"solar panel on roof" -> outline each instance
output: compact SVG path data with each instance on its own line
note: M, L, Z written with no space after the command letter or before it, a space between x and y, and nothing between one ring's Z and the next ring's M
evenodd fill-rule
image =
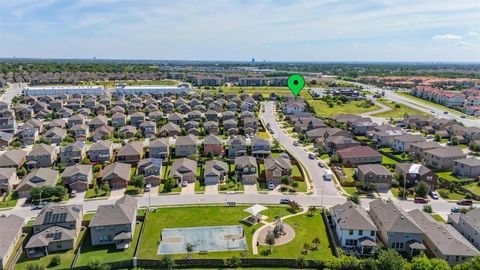
M56 233L55 233L53 238L54 240L58 240L61 239L62 233L60 232Z
M65 222L66 221L67 213L61 213L59 222Z
M47 212L45 215L45 217L44 222L47 223L51 223L52 217L52 212Z

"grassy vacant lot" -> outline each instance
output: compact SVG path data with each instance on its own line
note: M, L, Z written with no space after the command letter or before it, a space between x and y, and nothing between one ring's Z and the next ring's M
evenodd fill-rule
M326 261L331 260L334 258L327 235L327 232L321 214L318 212L311 216L307 214L304 214L287 219L284 221L295 229L295 238L290 242L286 244L278 246L274 246L272 254L268 254L268 246L259 246L259 252L260 256L265 256L271 258L293 258L304 257L308 259L314 259ZM312 241L317 236L320 240L319 251L311 251L306 254L302 254L302 250L304 249L304 244L307 243L312 247Z
M379 100L377 101L391 108L392 110L385 112L375 114L371 115L375 117L392 118L403 118L405 114L412 115L417 115L432 116L429 114L424 112L408 106L406 106L402 104L396 104L400 106L401 107L397 108L395 106L395 102L387 100Z
M437 188L436 190L443 199L457 200L464 199L465 195L465 194L459 192L458 190L454 192L452 192L447 189L445 189ZM443 195L449 195L447 196L441 196Z
M114 245L110 245L92 246L91 242L90 231L86 233L84 241L82 245L80 256L77 262L77 266L83 266L88 265L89 262L93 260L97 260L103 263L125 260L133 258L136 245L137 245L141 229L142 223L138 223L135 227L135 231L133 241L131 245L128 249L124 250L117 250Z
M480 195L480 185L479 187L478 183L473 183L463 186L465 188L474 193L478 195Z
M379 106L374 105L368 108L365 108L359 105L364 101L352 101L345 104L339 105L335 104L331 109L327 104L327 103L321 100L307 100L308 104L314 109L316 115L320 117L328 117L339 114L346 113L355 114L359 114L372 111L379 109Z
M67 251L62 251L51 253L47 256L42 257L37 259L29 259L26 254L24 251L16 264L14 269L23 270L27 269L28 265L33 263L44 266L46 270L47 269L69 269L73 261L75 254L75 248ZM50 267L49 265L53 257L59 255L61 260L59 265ZM82 230L79 236L76 244L78 246L85 232L86 231Z
M445 180L451 182L461 182L465 180L471 180L469 179L462 179L458 178L453 175L452 176L452 172L440 172L436 173L437 177Z
M140 243L139 258L158 259L161 257L156 255L162 229L169 228L207 226L238 225L243 225L245 234L247 240L249 257L251 255L251 243L253 234L255 230L262 226L262 223L252 226L242 223L242 219L247 217L248 213L242 211L249 206L228 207L218 206L204 206L200 207L186 207L164 208L158 208L156 212L149 212L145 229ZM196 253L191 254L195 258L228 258L232 256L240 257L241 251L231 251L229 252L214 252L203 255ZM276 216L284 216L289 214L286 207L273 206L261 213L271 218L270 220ZM186 254L180 254L172 256L175 258L183 258ZM310 230L310 226L307 230L306 231ZM321 226L322 224L318 225L314 226Z

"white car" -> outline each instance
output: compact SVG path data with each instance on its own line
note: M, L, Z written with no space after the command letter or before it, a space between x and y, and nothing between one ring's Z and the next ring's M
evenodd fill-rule
M275 189L275 185L271 182L269 183L268 184L268 189L270 190L274 190Z
M187 187L188 185L188 181L184 180L183 182L182 180L182 187Z
M151 189L151 184L150 183L146 185L145 188L145 192L149 192Z
M431 191L430 194L431 198L435 200L438 200L439 198L439 196L437 192L433 191Z

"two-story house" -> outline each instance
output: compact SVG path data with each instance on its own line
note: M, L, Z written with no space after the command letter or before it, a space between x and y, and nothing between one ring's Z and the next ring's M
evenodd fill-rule
M112 158L113 154L113 142L109 140L103 140L105 141L101 141L97 142L90 147L88 153L89 158L91 162L104 162L108 161Z
M185 157L196 154L198 153L197 148L197 137L193 135L185 135L187 136L182 136L177 138L175 144L175 155L178 157Z
M93 176L92 169L92 165L75 164L71 166L66 167L61 177L62 185L68 187L72 190L75 190L79 192L88 191L89 186L92 182Z

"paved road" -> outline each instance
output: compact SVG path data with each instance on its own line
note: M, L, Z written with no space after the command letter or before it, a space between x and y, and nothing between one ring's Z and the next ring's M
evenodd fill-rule
M318 160L312 160L307 157L309 153L299 146L293 146L294 139L287 135L281 128L276 120L276 116L273 111L274 109L274 103L270 101L271 102L263 102L262 104L265 110L262 116L265 123L270 123L270 127L274 132L271 137L278 139L279 143L283 146L300 162L301 162L309 173L313 181L314 189L315 194L321 195L323 188L323 194L332 196L339 194L333 183L333 181L324 181L323 176L325 173L325 169L318 167Z
M10 104L13 98L14 97L21 94L21 93L23 89L26 85L25 83L12 83L6 88L5 92L0 98L0 100Z
M445 110L425 103L417 100L400 95L391 90L381 88L371 85L360 83L353 83L356 85L363 86L366 90L380 92L385 91L385 98L403 104L432 115L438 118L453 119L464 124L466 126L480 126L480 119L475 119L471 117L465 118L461 118L461 116L466 114L459 112L453 112L449 109L448 114L444 114Z

